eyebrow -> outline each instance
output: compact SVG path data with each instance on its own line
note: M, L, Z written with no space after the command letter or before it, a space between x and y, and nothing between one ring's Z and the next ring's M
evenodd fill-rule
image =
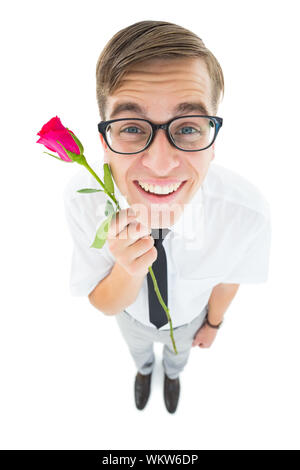
M147 119L147 115L146 108L142 107L136 103L132 102L126 102L122 103L116 103L113 108L111 114L110 119L114 119L117 115L124 111L130 111L135 113ZM200 102L182 102L176 106L173 110L173 114L178 115L183 113L192 112L200 112L201 114L208 115L208 112L205 105Z

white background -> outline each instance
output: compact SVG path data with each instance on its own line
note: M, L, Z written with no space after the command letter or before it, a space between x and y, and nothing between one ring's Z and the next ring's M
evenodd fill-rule
M299 46L297 1L183 1L119 2L53 0L49 2L31 1L14 1L1 3L1 220L1 286L0 447L7 449L299 449L299 239ZM112 35L134 22L151 19L174 22L197 33L220 61L225 77L225 96L218 113L225 121L217 140L215 162L234 170L257 186L271 205L273 230L269 279L267 283L243 285L225 315L225 322L210 349L192 348L189 362L181 376L181 394L177 412L173 416L166 411L163 399L161 344L155 344L156 362L149 402L143 412L135 409L133 391L136 369L114 318L106 316L90 305L87 298L70 296L69 279L72 245L64 215L62 196L65 185L79 168L77 164L66 164L42 153L46 149L37 143L37 133L45 122L57 115L84 143L86 160L103 162L97 124L100 120L96 102L95 66L100 52Z

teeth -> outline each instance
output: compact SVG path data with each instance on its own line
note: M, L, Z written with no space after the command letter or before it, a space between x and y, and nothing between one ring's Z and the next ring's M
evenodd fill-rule
M152 193L157 194L168 194L173 192L177 190L181 184L181 182L179 183L173 184L166 186L160 187L162 186L147 184L139 182L138 182L141 187L145 190Z

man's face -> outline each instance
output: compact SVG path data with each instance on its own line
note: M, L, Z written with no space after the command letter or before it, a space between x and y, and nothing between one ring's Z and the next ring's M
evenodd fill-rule
M188 203L201 185L207 173L210 161L214 158L214 144L207 149L197 152L186 152L173 147L168 140L165 130L159 129L150 147L144 151L135 155L123 155L112 152L106 144L100 133L100 137L104 150L104 162L109 163L115 181L120 191L127 200L128 204L137 210L139 221L150 228L156 228L174 224L184 209L184 205ZM164 123L174 117L195 114L204 114L213 115L211 104L211 83L205 62L197 58L186 58L188 59L164 60L157 59L133 66L121 83L120 87L112 95L108 96L106 112L106 119L129 118L141 118L148 119L154 123ZM162 186L175 181L184 183L171 196L159 196L153 203L153 197L137 185L137 181L146 182ZM112 113L118 104L128 102L135 103L146 110L146 115L142 115L132 110L123 110L112 118ZM189 110L176 114L172 111L182 102L201 103L207 111Z

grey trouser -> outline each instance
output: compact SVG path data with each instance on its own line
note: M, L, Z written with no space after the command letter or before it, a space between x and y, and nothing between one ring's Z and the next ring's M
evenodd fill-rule
M191 322L172 329L178 355L174 351L172 341L170 335L170 330L159 330L155 328L148 327L135 319L125 310L115 316L118 324L138 370L141 374L146 375L152 372L154 366L155 358L153 348L153 342L160 342L164 344L163 353L163 367L166 374L170 379L176 379L187 364L194 337L204 322L208 308L207 305L199 315Z

